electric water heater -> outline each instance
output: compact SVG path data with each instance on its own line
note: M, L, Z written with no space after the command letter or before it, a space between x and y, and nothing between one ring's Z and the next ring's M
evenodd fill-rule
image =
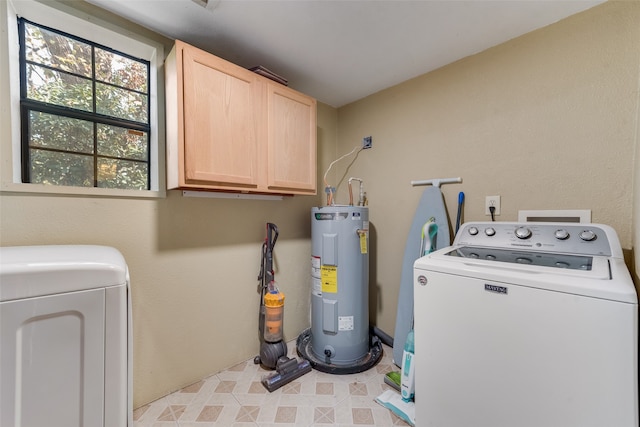
M356 206L328 206L312 208L312 237L311 276L312 284L311 307L311 351L316 358L334 365L351 365L369 353L368 269L369 226L368 207Z

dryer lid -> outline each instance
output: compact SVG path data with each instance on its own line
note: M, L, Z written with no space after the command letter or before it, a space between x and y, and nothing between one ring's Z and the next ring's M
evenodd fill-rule
M0 301L5 301L84 290L122 285L128 282L128 270L122 254L114 248L104 246L86 245L51 245L47 246L0 247Z

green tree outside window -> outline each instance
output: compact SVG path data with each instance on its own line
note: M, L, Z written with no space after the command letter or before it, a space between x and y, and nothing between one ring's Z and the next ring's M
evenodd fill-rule
M55 185L147 190L150 184L149 61L137 59L85 40L20 19L20 45L21 87L23 182Z

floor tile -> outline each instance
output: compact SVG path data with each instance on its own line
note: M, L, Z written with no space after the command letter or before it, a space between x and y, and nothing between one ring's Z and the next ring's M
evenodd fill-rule
M198 422L216 422L221 413L224 408L223 406L205 405L200 412L196 420Z
M290 427L365 426L388 427L409 425L390 411L375 402L375 397L391 388L383 382L385 374L399 369L392 361L392 348L384 346L383 356L377 365L365 372L346 375L333 375L314 370L270 393L264 387L261 382L263 376L273 373L253 363L253 359L239 363L224 371L217 373L185 387L178 391L134 410L134 427ZM288 357L295 357L295 342L288 342Z

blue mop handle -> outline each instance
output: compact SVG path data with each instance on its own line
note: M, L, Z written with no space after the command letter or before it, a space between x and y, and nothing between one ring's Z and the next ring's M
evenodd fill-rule
M458 231L460 226L462 207L464 203L464 199L465 197L464 192L459 192L458 199L458 207L455 232L457 234Z

